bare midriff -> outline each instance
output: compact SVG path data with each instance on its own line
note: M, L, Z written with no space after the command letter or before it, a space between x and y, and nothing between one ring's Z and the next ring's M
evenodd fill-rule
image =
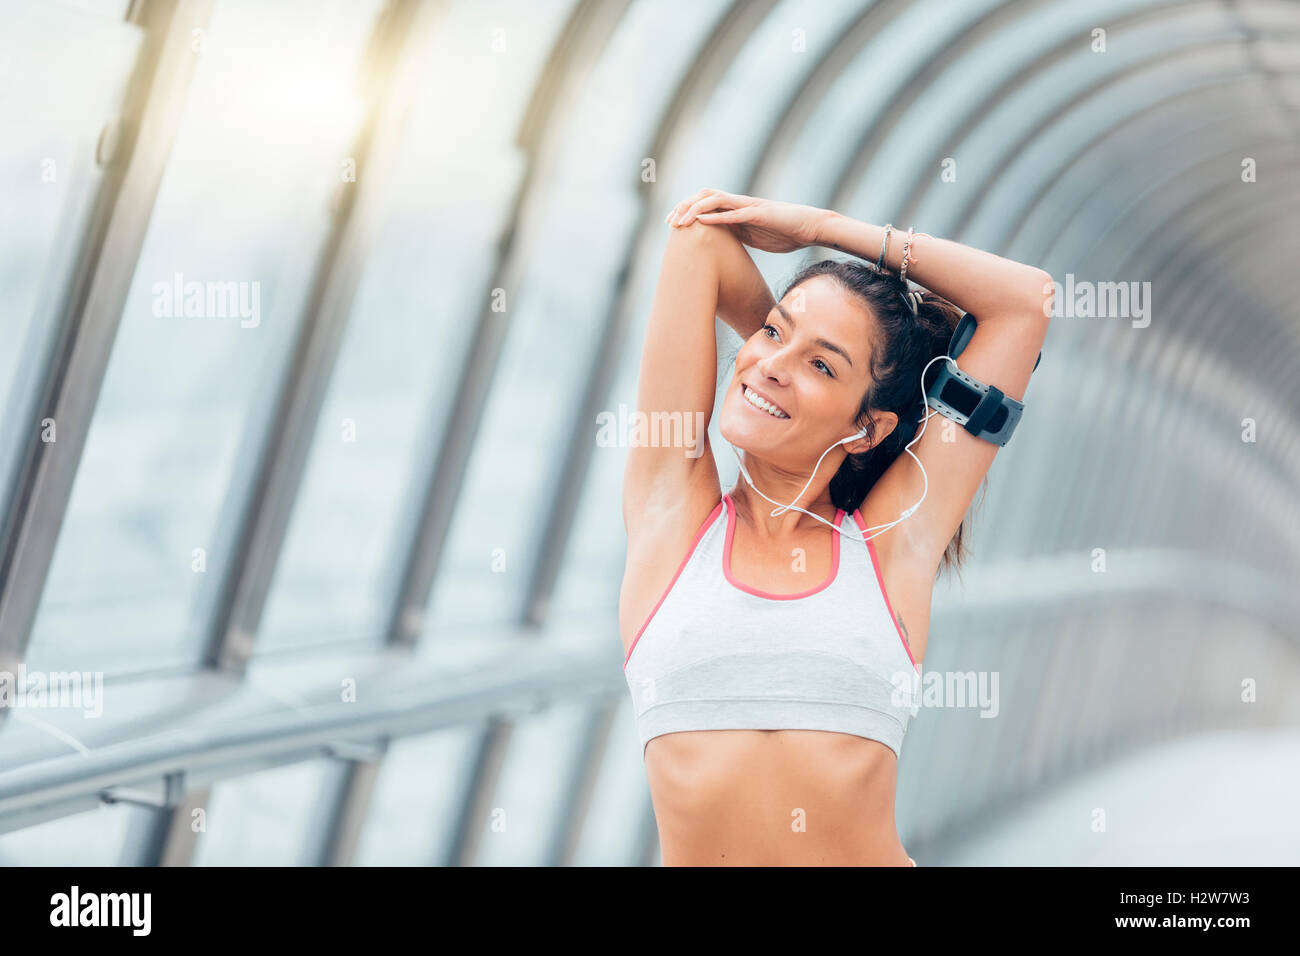
M897 771L897 754L882 742L850 734L808 730L712 730L669 733L651 739L645 748L644 760L658 825L663 865L722 865L761 866L793 865L910 866L895 826L894 811Z

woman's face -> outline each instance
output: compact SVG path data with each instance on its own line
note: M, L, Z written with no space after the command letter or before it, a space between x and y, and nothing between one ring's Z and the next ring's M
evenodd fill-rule
M719 429L731 444L779 467L806 473L826 448L860 430L854 419L869 385L870 332L876 322L869 309L830 277L820 274L791 289L767 317L767 324L746 341L736 356L735 372L720 410ZM870 446L864 438L845 445L845 451L860 452Z

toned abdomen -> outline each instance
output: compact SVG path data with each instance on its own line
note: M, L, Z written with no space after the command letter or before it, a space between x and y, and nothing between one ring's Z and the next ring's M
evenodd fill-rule
M910 865L893 821L898 758L881 742L849 734L801 730L723 730L671 733L650 739L645 751L645 765L657 817L664 865Z

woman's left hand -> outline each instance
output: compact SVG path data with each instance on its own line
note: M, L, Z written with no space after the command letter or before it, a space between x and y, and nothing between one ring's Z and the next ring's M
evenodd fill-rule
M675 226L686 226L697 219L702 223L728 225L743 244L765 251L779 254L818 244L822 222L831 214L826 210L810 206L764 199L712 189L705 189L675 206L666 221Z

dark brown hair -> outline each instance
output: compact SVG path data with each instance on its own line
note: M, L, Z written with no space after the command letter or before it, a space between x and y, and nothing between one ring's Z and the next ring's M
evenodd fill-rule
M932 358L946 353L953 333L964 312L938 294L926 290L914 315L906 298L907 284L890 273L880 273L860 262L825 259L806 265L787 281L781 299L798 285L821 274L834 279L839 285L867 305L875 318L869 373L872 382L862 399L855 423L866 430L873 447L863 454L849 454L831 480L828 491L835 506L851 513L859 507L878 479L900 455L919 427L906 436L899 427L878 442L876 412L897 413L900 425L921 418L921 373ZM939 567L959 569L966 556L963 521L944 553Z

